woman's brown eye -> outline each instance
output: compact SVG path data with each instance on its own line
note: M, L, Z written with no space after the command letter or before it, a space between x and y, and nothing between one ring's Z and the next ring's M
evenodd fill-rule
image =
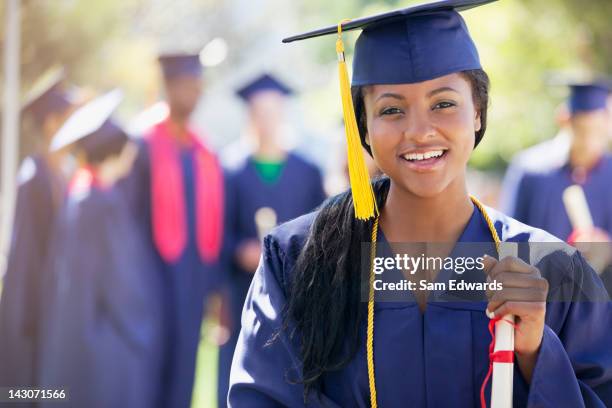
M452 102L445 101L439 103L434 106L434 109L444 109L456 106L456 104Z
M387 109L383 109L380 114L383 115L392 115L396 114L401 113L401 110L397 108L385 108Z

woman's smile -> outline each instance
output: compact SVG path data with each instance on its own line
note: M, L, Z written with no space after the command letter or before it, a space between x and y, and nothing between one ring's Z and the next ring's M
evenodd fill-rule
M441 169L446 163L449 152L449 148L439 147L422 147L401 153L399 157L402 163L406 165L408 169L417 172L432 172Z

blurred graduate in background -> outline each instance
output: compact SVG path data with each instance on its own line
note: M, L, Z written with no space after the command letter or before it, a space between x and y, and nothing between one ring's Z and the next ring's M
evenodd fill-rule
M240 329L240 317L247 292L261 256L262 238L278 223L282 223L314 210L325 198L322 176L318 168L295 153L288 151L283 147L282 134L286 97L292 95L293 91L274 76L265 73L258 76L238 90L237 95L247 104L250 120L249 125L255 138L255 151L235 170L228 174L226 182L226 220L225 239L229 262L227 268L231 316L231 332L229 341L221 347L219 356L218 401L220 407L226 406L226 402L232 357Z
M612 191L609 187L612 179L612 159L608 152L612 120L608 107L610 85L608 81L601 80L592 82L571 84L569 102L571 137L568 155L564 163L546 172L526 174L520 182L514 206L516 219L525 223L543 229L568 242L609 243L612 232ZM572 219L572 197L567 195L566 190L571 186L578 186L586 202L585 212L588 212L589 225L576 225L576 220ZM592 253L583 248L587 258L601 273L605 284L612 293L612 271L607 267L611 262L609 245L600 246L602 250L608 247L604 254L608 259L594 259L595 253L599 254L594 244Z
M74 406L101 407L121 406L152 407L159 403L161 392L162 313L160 276L153 270L150 250L146 251L141 231L137 229L124 197L112 188L115 181L124 175L135 154L135 145L128 143L128 136L110 116L122 99L121 91L115 90L95 99L75 112L55 136L51 146L52 151L70 148L79 165L69 185L67 198L58 217L51 247L44 316L44 340L40 350L39 385L46 387L67 388L70 401Z
M513 217L515 213L516 198L521 181L526 174L537 173L547 173L562 166L567 162L571 139L570 115L567 105L564 103L557 107L556 114L556 123L559 129L557 134L551 139L537 144L526 149L520 152L513 157L505 173L499 203L500 210Z
M610 126L610 118L607 109L607 98L610 91L606 84L572 84L569 105L570 113L571 143L567 158L562 165L551 169L543 174L526 175L521 181L515 203L515 215L518 220L546 230L562 239L567 240L573 229L562 199L564 189L574 184L581 185L588 199L592 216L597 227L609 234L612 230L612 193L607 186L612 175L612 160L608 153Z
M61 168L62 152L49 153L48 148L52 138L74 108L72 98L63 86L64 74L62 69L52 69L39 79L30 92L22 109L24 116L33 121L38 133L39 151L25 159L19 171L18 188L11 242L8 257L7 268L3 284L3 292L0 300L0 386L35 386L38 343L40 339L41 309L40 301L44 291L44 275L49 243L57 213L65 194L65 180Z
M223 225L223 175L216 156L204 145L203 136L190 127L190 118L199 100L202 90L202 66L197 54L160 55L159 60L162 70L169 112L169 116L145 133L131 173L117 185L127 196L133 213L148 239L162 277L164 292L161 302L164 306L166 342L164 357L162 406L177 408L190 406L204 305L209 294L217 288L222 278L219 266Z

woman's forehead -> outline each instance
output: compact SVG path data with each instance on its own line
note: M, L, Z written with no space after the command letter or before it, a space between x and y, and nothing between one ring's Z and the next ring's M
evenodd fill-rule
M458 93L471 91L469 82L464 76L459 73L454 73L430 80L416 83L404 84L382 84L363 86L364 95L376 97L388 93L402 95L414 95L433 96L432 92L439 90L445 90L450 92L454 91Z

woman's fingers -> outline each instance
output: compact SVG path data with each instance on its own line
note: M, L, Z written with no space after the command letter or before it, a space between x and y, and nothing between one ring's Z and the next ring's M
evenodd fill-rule
M499 261L485 255L484 264L484 269L487 276L487 281L496 281L501 284L502 290L487 290L487 297L489 301L487 308L487 313L495 312L495 316L506 312L499 310L502 306L506 309L510 307L516 308L516 303L535 304L544 302L544 308L548 293L548 283L546 279L542 278L538 269L528 264L516 257L507 257ZM533 310L531 307L520 309L527 313Z

